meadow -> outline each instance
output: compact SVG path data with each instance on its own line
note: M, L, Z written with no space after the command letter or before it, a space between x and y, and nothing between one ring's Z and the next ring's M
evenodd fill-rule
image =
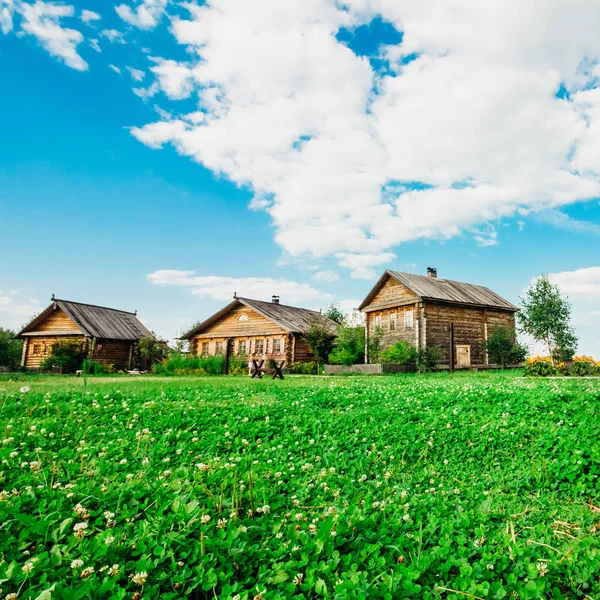
M278 598L409 598L430 599L573 598L600 600L600 382L596 380L547 380L492 374L327 378L291 377L282 382L236 378L118 378L0 377L0 599L209 598L268 600Z

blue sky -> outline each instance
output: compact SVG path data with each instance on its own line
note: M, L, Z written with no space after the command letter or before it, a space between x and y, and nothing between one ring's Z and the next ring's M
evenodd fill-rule
M234 293L266 298L279 293L283 301L318 308L335 299L347 308L358 305L385 268L421 273L434 265L442 277L486 285L514 302L535 276L548 272L572 299L582 352L600 354L600 166L600 108L597 28L592 4L581 0L566 15L555 1L544 25L519 14L517 2L498 3L498 20L509 33L497 47L485 40L489 20L473 2L463 1L470 18L464 27L454 27L454 16L407 8L385 0L370 4L355 0L342 7L326 0L310 0L305 6L256 0L249 14L235 0L220 0L191 9L167 0L59 3L0 0L0 76L4 93L0 97L0 212L1 216L0 325L19 326L48 302L50 295L138 311L147 325L169 339L188 325L214 312ZM537 41L535 48L517 33L528 28ZM566 58L552 31L560 32Z

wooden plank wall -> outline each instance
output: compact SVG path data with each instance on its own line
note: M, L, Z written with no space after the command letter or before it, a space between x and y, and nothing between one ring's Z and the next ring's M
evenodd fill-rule
M424 315L426 319L426 343L428 347L439 346L442 352L442 363L448 364L450 359L449 354L449 336L447 327L450 322L454 323L454 338L455 345L471 345L471 363L476 366L485 364L484 342L485 338L485 323L488 322L488 336L497 324L509 328L515 329L515 318L513 313L505 311L496 311L492 309L484 309L436 304L429 302L425 304Z
M397 306L404 304L414 303L418 301L418 297L395 279L389 278L382 286L376 294L368 306L364 307L362 311L367 312Z
M37 327L36 330L50 333L57 332L71 331L81 333L79 328L61 309L57 308L50 313Z

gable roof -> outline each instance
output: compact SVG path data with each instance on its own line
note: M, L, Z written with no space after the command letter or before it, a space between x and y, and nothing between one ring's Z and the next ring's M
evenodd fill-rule
M135 313L110 308L53 298L52 304L39 315L32 320L17 336L21 336L32 331L48 317L53 310L60 309L72 320L86 337L117 340L137 341L147 337L154 337L150 331L140 322Z
M239 305L246 306L279 326L290 333L305 333L309 328L313 319L319 319L324 323L332 335L335 335L337 324L324 316L319 312L302 308L245 298L237 297L232 302L182 336L181 339L190 339Z
M511 311L518 311L517 307L488 288L483 286L426 276L387 270L374 287L359 307L359 311L369 305L375 295L388 278L392 278L402 284L422 300L426 300L479 307L492 308Z

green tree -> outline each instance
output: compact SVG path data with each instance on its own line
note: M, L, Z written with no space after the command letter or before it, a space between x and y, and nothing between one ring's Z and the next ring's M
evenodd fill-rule
M527 355L527 348L517 343L515 338L515 334L513 330L498 325L494 329L484 345L485 351L489 356L492 363L500 365L502 369L511 364L518 364L522 362Z
M339 325L347 325L347 316L337 304L334 302L327 306L324 312L323 315Z
M146 367L150 367L154 364L165 358L165 345L160 343L154 336L148 336L136 343L136 349L140 357L145 364Z
M311 350L318 360L319 364L325 363L328 359L333 347L333 337L325 319L316 317L310 319L309 328L304 336Z
M571 306L568 299L562 297L559 287L551 283L547 275L542 275L527 291L524 298L521 298L521 306L518 317L521 330L535 340L545 344L553 362L559 360L571 360L577 348L577 339L573 329L570 324L571 316Z
M380 360L381 348L381 342L383 335L383 330L380 328L376 328L372 334L368 336L367 343L367 352L368 362L372 364L376 363Z
M20 364L23 343L22 340L14 339L15 334L12 330L6 329L0 327L0 367L7 367L11 370L17 369Z
M337 336L334 341L334 347L329 356L329 362L333 364L350 365L364 363L365 355L365 332L364 327L354 327L340 326L338 330Z

